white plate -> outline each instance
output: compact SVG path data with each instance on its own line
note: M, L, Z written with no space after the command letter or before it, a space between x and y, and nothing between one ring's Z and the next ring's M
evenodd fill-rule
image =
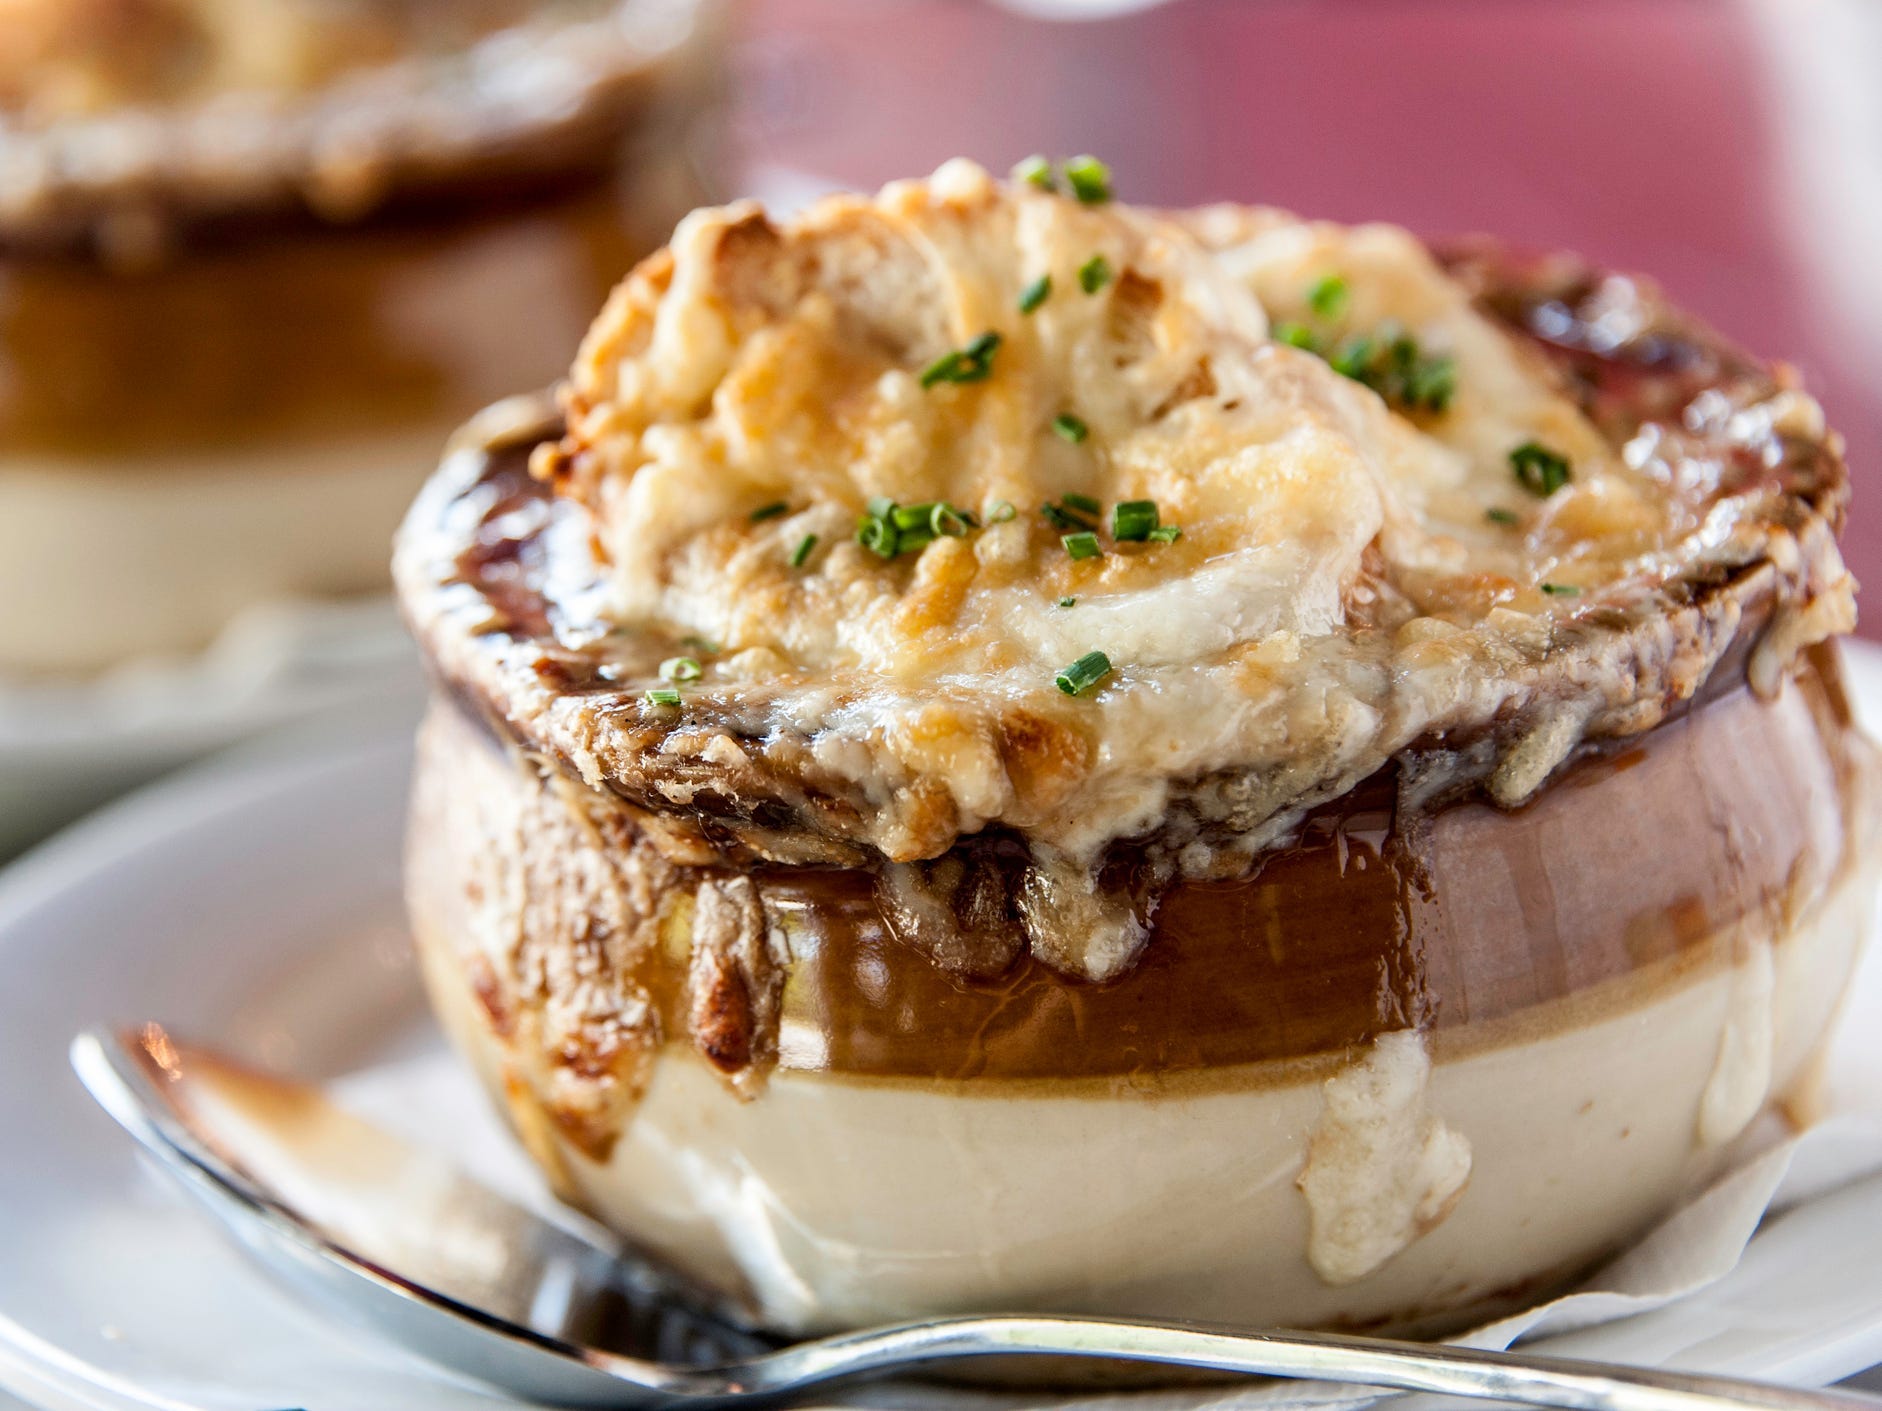
M65 1065L66 1042L82 1025L160 1017L187 1034L297 1073L323 1077L436 1043L420 1002L398 922L398 864L410 721L400 720L361 734L303 739L220 761L122 802L33 854L0 879L0 1387L52 1406L83 1408L402 1408L449 1411L508 1404L290 1302L132 1158L130 1145L85 1096ZM1882 1179L1857 1184L1766 1223L1737 1270L1718 1285L1671 1307L1533 1346L1587 1355L1821 1384L1882 1362ZM1843 1072L1882 1074L1882 947L1873 948L1836 1055ZM1861 694L1882 719L1882 650L1858 647L1852 662Z
M30 681L0 677L0 858L112 796L192 759L281 727L391 700L416 701L423 684L415 653L389 597L259 604L235 619L209 649L191 656L134 662L103 676L82 682Z

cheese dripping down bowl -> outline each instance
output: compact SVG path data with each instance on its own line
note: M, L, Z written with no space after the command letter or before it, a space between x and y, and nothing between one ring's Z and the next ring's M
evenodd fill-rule
M461 431L400 532L394 571L436 685L421 740L407 858L410 915L436 1011L558 1193L793 1334L956 1310L1043 1310L1288 1325L1439 1331L1536 1298L1608 1257L1720 1169L1764 1122L1805 1119L1811 1073L1868 926L1876 849L1875 758L1852 723L1833 640L1854 625L1854 587L1835 545L1848 494L1839 441L1793 376L1743 355L1638 281L1482 243L1433 248L1388 225L1334 226L1259 208L1132 210L1084 160L995 180L969 162L777 221L751 203L695 213L613 292L557 394L501 402Z

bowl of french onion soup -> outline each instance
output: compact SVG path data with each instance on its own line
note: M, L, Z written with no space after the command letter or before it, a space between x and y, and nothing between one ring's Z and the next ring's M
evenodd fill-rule
M974 1308L1439 1331L1541 1296L1610 1256L1722 1168L1760 1119L1796 1109L1864 938L1875 890L1875 757L1852 723L1833 640L1854 625L1854 586L1836 547L1849 487L1837 437L1792 374L1743 354L1638 280L1483 242L1434 247L1391 225L1337 226L1263 208L1135 209L1115 199L1101 162L1032 160L1002 182L969 162L777 220L750 202L695 212L612 292L556 393L501 402L461 431L403 525L394 572L436 686L420 743L407 861L410 916L438 1015L558 1194L788 1334Z

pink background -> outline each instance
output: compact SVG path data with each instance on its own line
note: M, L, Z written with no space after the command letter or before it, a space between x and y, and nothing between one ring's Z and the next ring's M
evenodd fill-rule
M1858 492L1846 546L1853 568L1882 592L1882 488L1870 484L1882 444L1882 282L1882 109L1865 95L1882 84L1882 8L1847 0L1190 0L1114 20L1075 24L1037 21L971 0L753 0L738 13L737 137L744 159L783 164L868 187L965 153L1001 169L1026 153L1093 151L1109 160L1127 199L1174 204L1224 197L1269 202L1332 218L1389 218L1430 234L1485 230L1525 245L1572 248L1610 266L1652 274L1681 301L1763 356L1795 362L1847 438ZM1882 606L1874 607L1865 630L1882 636Z

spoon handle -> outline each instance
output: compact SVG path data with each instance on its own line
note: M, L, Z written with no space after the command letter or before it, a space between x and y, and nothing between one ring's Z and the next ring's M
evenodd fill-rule
M746 1364L739 1390L782 1392L832 1380L884 1373L917 1365L994 1356L1049 1355L1129 1361L1497 1400L1583 1411L1721 1411L1725 1408L1762 1407L1777 1411L1882 1411L1882 1400L1845 1393L1795 1389L1738 1379L1500 1352L1327 1334L1242 1332L1199 1325L1161 1325L1062 1317L959 1317L905 1324L803 1344Z

